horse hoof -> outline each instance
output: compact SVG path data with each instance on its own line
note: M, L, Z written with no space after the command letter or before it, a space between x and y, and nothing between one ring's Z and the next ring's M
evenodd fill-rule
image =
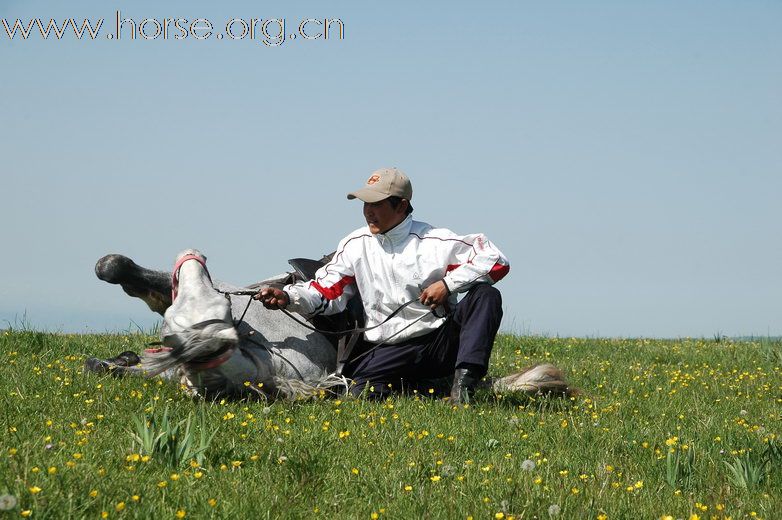
M138 271L139 266L133 262L130 258L117 254L109 254L99 259L95 266L95 273L100 280L113 284L120 284L130 280L132 271Z
M129 351L125 351L115 357L103 360L95 357L90 357L85 360L84 371L100 374L110 374L116 377L121 377L127 374L129 368L140 364L141 360L135 352Z

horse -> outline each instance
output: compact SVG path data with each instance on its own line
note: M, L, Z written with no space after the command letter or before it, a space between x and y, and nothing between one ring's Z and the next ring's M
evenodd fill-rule
M300 266L291 262L299 273L284 273L246 287L239 287L220 281L213 281L206 265L206 255L195 249L187 249L177 255L172 274L141 267L129 258L118 254L105 255L95 265L96 276L105 282L120 285L124 292L145 302L151 310L164 317L160 332L162 348L148 349L142 353L140 366L127 368L122 372L148 376L178 377L190 395L206 398L288 398L292 399L346 393L351 382L337 373L337 351L326 330L319 329L303 317L268 309L251 299L251 294L267 286L280 286L294 279L307 279ZM576 392L568 384L561 370L549 363L542 363L508 376L484 381L481 385L497 392L519 392L530 395L549 394L568 396ZM306 266L321 265L314 261L303 261ZM332 328L346 320L331 322Z

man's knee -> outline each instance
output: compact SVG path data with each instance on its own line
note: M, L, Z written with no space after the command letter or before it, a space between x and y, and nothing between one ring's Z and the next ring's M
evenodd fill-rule
M502 303L502 297L500 291L494 286L487 284L480 284L469 290L467 296L481 302L484 305L489 305L501 309Z

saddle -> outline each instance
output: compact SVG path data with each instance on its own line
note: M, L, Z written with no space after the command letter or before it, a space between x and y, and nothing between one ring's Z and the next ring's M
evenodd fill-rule
M356 289L356 294L351 297L344 311L337 314L326 316L322 315L314 316L308 320L316 329L334 332L362 328L366 325L360 293ZM251 289L258 289L264 286L270 286L282 289L286 285L302 281L308 281L314 279L317 271L331 260L335 251L318 260L303 258L288 259L288 263L293 268L292 272L285 273L247 287ZM337 367L336 374L340 375L355 345L363 334L359 332L340 335L330 334L324 334L337 351Z

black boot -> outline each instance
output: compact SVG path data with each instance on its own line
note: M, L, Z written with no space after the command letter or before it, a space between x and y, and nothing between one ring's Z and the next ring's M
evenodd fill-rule
M125 375L126 368L135 366L140 364L140 358L135 352L129 351L125 351L115 357L104 360L92 357L86 359L84 368L85 372L91 372L101 374L110 373L118 377Z
M457 368L454 375L453 385L451 389L450 402L456 404L469 404L473 398L475 389L480 379L476 372L467 368Z

